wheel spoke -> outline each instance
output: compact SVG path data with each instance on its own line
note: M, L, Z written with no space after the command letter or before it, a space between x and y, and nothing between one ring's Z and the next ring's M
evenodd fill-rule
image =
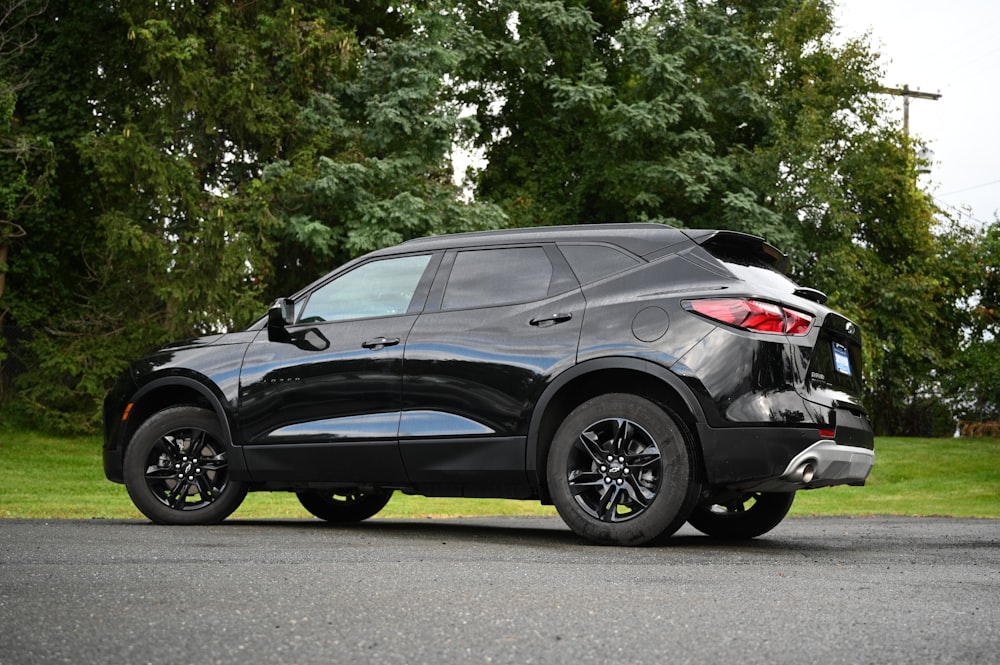
M653 448L646 448L641 454L626 455L626 463L632 470L645 469L659 464L661 457L658 451ZM646 452L652 450L654 452Z
M177 510L182 510L186 504L186 499L190 483L185 480L180 480L172 489L167 498L167 502L170 507Z
M615 421L612 443L612 454L616 456L625 455L632 440L633 434L633 426L631 422L623 419L616 419Z
M604 474L596 472L580 472L575 475L570 475L569 482L571 493L575 495L579 495L595 488L603 488L606 484L604 480Z
M726 512L738 514L744 513L753 505L749 502L754 499L756 495L749 495L743 496L721 505L721 506Z
M601 464L608 453L600 445L597 434L590 429L580 434L579 438L579 442L590 457L594 463Z
M228 467L224 452L220 454L198 460L199 465L206 471L221 471Z
M187 452L192 456L201 456L201 451L205 446L205 441L208 434L203 430L194 430L190 439L190 445Z
M614 521L617 514L617 508L621 492L617 485L609 485L601 497L597 509L597 517L603 521Z
M175 461L180 460L184 453L176 437L172 435L164 435L160 440L167 455L172 458L171 461Z
M202 500L207 503L213 502L217 497L215 489L211 484L206 476L202 475L196 476L196 481Z
M656 496L655 492L643 486L637 477L631 476L626 481L624 486L630 498L637 506L637 510L645 509L652 501Z
M162 467L158 465L151 465L147 467L145 475L148 480L152 480L159 481L174 478L176 474L173 468L169 467Z

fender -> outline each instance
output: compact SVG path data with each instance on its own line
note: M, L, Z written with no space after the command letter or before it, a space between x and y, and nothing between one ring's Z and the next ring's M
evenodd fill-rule
M544 444L539 440L545 415L552 401L568 384L589 374L610 370L624 370L644 374L661 382L671 389L683 402L684 406L696 422L705 422L704 410L689 387L684 383L682 379L661 364L641 358L626 356L608 356L579 363L563 372L550 382L538 400L530 420L526 448L526 470L530 476L538 477L539 448ZM698 434L692 426L692 435Z
M216 416L225 438L224 442L229 450L231 468L235 471L241 472L245 470L245 463L242 453L242 447L236 444L232 422L233 416L223 396L215 391L219 390L205 377L196 374L192 376L179 374L171 374L153 379L137 390L132 399L133 403L140 404L147 395L164 388L180 387L194 391L204 398ZM125 432L121 432L122 439L120 449L124 454ZM134 431L133 427L128 430Z

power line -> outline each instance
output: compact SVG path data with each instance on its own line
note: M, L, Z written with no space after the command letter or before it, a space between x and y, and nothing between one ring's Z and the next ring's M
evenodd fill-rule
M940 196L948 196L952 195L966 192L990 186L1000 184L1000 179L976 185L957 190L952 191L940 194Z

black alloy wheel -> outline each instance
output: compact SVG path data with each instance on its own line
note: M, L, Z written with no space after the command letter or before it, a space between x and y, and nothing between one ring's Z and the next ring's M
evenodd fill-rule
M245 484L232 480L221 428L214 412L192 406L168 408L155 414L140 426L127 448L124 463L124 479L129 495L142 513L155 523L188 525L217 523L229 516L241 503L247 492Z
M720 503L706 503L698 505L688 518L688 522L696 529L707 535L718 538L736 540L754 538L770 531L782 521L789 511L794 501L795 492L774 493L757 492L743 494L730 500Z
M548 460L547 478L553 501L560 515L573 531L587 539L600 544L636 545L667 537L682 525L695 504L700 487L696 480L690 439L682 422L666 410L644 398L627 394L608 394L591 399L579 406L566 418L554 437Z
M367 491L339 489L326 491L312 490L298 492L297 496L303 507L315 516L332 523L345 523L362 521L378 513L389 502L393 491L379 489Z

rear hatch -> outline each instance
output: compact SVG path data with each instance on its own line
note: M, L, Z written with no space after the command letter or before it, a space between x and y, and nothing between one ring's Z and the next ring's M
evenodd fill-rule
M856 324L825 306L826 296L818 291L797 285L785 275L789 265L788 259L783 253L759 238L733 231L687 231L689 236L737 277L761 290L759 296L815 316L813 326L805 337L788 337L790 342L803 347L804 373L794 384L802 398L830 414L830 421L837 425L837 439L839 443L870 447L870 429L861 400L863 390L861 333Z

